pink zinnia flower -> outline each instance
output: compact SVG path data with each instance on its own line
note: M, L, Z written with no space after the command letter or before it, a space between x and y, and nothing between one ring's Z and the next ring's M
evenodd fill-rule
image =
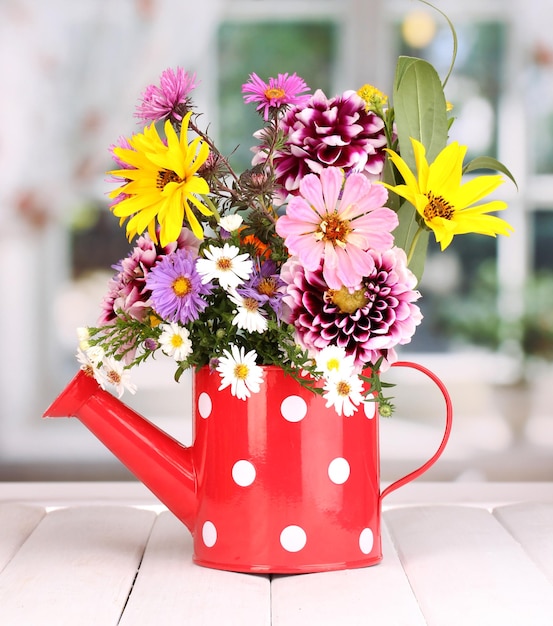
M297 341L307 349L318 352L329 346L338 346L354 358L355 366L361 368L385 358L381 366L385 368L397 359L394 347L409 343L422 318L419 307L415 303L421 295L415 290L417 279L407 266L406 255L402 249L395 247L382 253L371 251L375 266L370 274L364 278L359 289L351 292L344 288L337 290L329 289L324 279L320 268L314 272L307 272L297 258L292 257L282 268L281 277L287 284L284 321L295 325Z
M263 112L264 121L268 121L270 113L274 110L278 110L284 107L303 105L310 97L308 94L300 95L310 90L305 81L294 73L290 77L289 73L279 74L277 78L269 78L269 83L265 83L257 74L251 73L248 82L242 85L242 91L245 103L255 102L259 103L255 110Z
M183 118L188 105L187 100L190 93L196 86L196 74L189 75L183 68L177 67L176 72L170 68L165 70L160 76L160 85L149 85L142 95L142 101L137 107L135 116L146 122L153 122L171 117L180 122Z
M305 104L291 108L279 122L279 127L285 138L285 146L274 153L274 160L276 180L288 193L296 193L302 178L308 173L320 173L326 166L337 166L346 171L364 172L371 180L378 179L382 173L385 157L386 140L383 120L373 112L366 109L364 100L354 91L347 91L340 95L329 99L321 90L317 90ZM267 146L263 144L254 149L256 155L253 160L254 164L263 163L267 157ZM260 139L264 135L256 134Z
M382 185L371 183L363 174L353 173L346 177L339 168L330 167L323 170L320 175L307 175L300 183L300 195L292 198L284 215L277 220L276 231L283 238L290 254L298 256L307 271L315 271L322 264L323 277L331 289L339 289L343 286L352 289L358 288L360 281L374 269L373 256L368 252L369 248L379 251L389 249L393 244L392 230L396 228L399 219L394 211L383 206L387 199L387 193Z

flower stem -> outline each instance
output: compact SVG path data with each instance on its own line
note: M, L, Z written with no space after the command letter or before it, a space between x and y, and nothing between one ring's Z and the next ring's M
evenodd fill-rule
M409 266L413 257L418 241L423 231L423 227L419 225L417 230L412 240L410 248L407 255L407 266Z

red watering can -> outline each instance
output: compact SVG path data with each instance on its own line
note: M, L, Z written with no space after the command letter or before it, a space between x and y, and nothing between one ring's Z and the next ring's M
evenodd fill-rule
M381 501L387 494L424 473L441 456L451 432L452 412L450 397L442 382L430 371L416 363L400 362L394 364L422 371L438 386L446 402L446 424L442 442L433 456L419 468L380 491L377 403L367 401L352 417L344 417L325 407L325 399L305 388L275 365L264 367L264 382L260 391L244 401L232 396L228 388L219 392L220 376L204 368L194 374L193 395L193 446L185 447L103 389L81 370L43 415L47 417L75 416L188 527L194 538L194 561L200 565L226 570L260 573L301 573L370 566L382 559L380 532Z

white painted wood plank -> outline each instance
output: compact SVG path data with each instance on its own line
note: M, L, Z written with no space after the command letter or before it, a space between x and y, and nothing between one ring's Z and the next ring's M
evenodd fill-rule
M69 626L115 626L128 596L155 517L155 512L125 507L84 507L59 509L49 513L30 536L0 575L0 624L12 625Z
M386 512L385 517L404 567L423 613L430 626L464 626L470 624L551 626L553 622L553 587L516 541L486 509L457 506L399 507Z
M0 503L0 572L3 569L42 519L46 513L43 507L26 504L12 503Z
M345 625L350 626L364 626L371 624L382 626L417 626L426 624L402 568L401 564L385 528L383 534L383 561L377 565L365 568L292 576L282 576L274 577L272 583L272 626L304 626L308 625L327 626Z
M189 624L197 626L270 626L270 582L268 576L235 573L201 567L192 563L192 538L186 527L169 512L164 512L158 516L132 592L119 626L150 626L154 624Z
M501 507L494 510L494 515L507 529L523 547L528 554L538 565L546 575L553 585L553 503L538 502L540 503L523 503Z

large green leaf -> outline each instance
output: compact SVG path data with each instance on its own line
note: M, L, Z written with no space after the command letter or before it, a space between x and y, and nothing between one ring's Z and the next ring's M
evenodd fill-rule
M431 163L446 145L448 136L448 122L446 108L446 102L440 78L432 65L422 59L401 56L398 60L394 85L393 100L396 127L401 155L411 169L415 171L415 162L410 138L418 139L425 147L427 158Z
M403 249L409 256L409 268L415 275L419 282L423 274L425 262L426 258L430 232L426 229L421 230L418 223L416 209L408 202L404 202L397 212L399 220L399 224L393 233L394 237L395 245ZM413 249L413 243L416 237L416 241Z

